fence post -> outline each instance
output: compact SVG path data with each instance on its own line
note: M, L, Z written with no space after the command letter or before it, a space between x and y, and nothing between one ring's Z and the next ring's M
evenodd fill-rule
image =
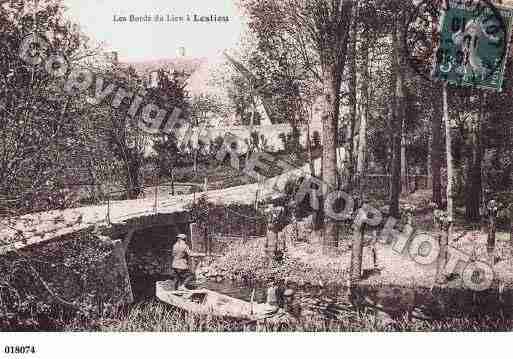
M171 171L171 193L173 197L175 195L174 180L174 168L172 168Z
M155 187L155 193L154 206L154 210L155 216L158 212L158 193L160 182L160 177L161 176L157 175L157 179Z
M489 258L490 263L493 267L494 263L495 242L496 228L496 222L498 211L501 206L500 203L496 202L495 200L491 200L487 205L488 215L488 232L487 247L487 251Z
M213 251L212 250L212 236L211 232L207 229L206 230L207 251L207 255L209 256L212 255Z
M110 215L110 188L109 186L109 190L107 194L107 210L106 219L109 226L111 224Z
M362 266L363 248L363 244L365 233L365 223L359 224L355 222L352 227L353 230L352 241L350 265L350 282L351 286L356 285L362 276ZM354 194L354 202L356 213L359 213L360 209L363 204L359 193L358 192Z

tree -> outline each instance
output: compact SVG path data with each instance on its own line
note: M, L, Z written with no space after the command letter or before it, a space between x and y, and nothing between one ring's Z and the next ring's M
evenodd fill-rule
M482 198L482 153L481 128L484 104L484 96L480 91L478 98L478 110L471 114L469 126L470 139L467 151L465 191L465 216L467 221L478 222L480 221L480 213Z
M27 2L23 1L3 3L0 9L0 40L3 50L0 60L0 95L1 99L0 118L0 146L1 150L0 173L0 196L4 212L10 214L65 207L73 204L63 202L68 183L75 180L76 173L86 167L94 152L89 145L82 147L84 140L91 133L83 133L92 110L83 97L70 95L63 90L63 79L52 76L44 69L44 65L30 66L20 58L20 49L25 35L37 29L38 34L44 35L48 46L40 51L43 58L52 54L62 54L68 61L69 69L89 66L86 60L98 53L98 48L94 48L77 26L65 20L63 3L57 0L41 2ZM98 152L97 158L106 158Z
M174 71L166 71L160 68L159 73L157 86L151 89L149 96L155 99L161 108L165 109L171 114L176 108L181 110L182 116L191 118L195 115L195 122L200 123L200 117L204 116L207 109L205 106L206 103L204 98L198 99L194 111L191 107L191 101L188 93L186 89L188 79L190 75L184 72ZM153 147L156 153L154 160L158 167L158 176L172 176L173 170L179 163L180 157L184 155L183 148L189 144L179 142L174 133L166 134L162 133L155 139Z
M252 123L255 125L260 125L262 120L259 112L255 110L253 93L248 90L248 80L239 72L232 67L227 64L219 69L214 75L212 82L219 87L226 91L227 103L225 109L235 113L237 122L232 124L249 125Z
M358 178L362 178L365 167L367 144L367 130L370 104L369 93L370 74L369 73L369 49L371 41L371 30L366 26L364 30L362 42L362 54L361 77L362 75L361 84L361 93L360 118L360 123L357 158L357 174Z
M125 106L114 108L104 101L103 106L99 107L100 115L104 121L104 125L109 138L110 150L113 154L115 159L124 165L120 167L125 176L124 185L128 199L134 199L143 193L143 181L142 168L145 161L145 154L146 150L150 145L150 136L139 128L138 123L141 119L140 113L132 118L125 113ZM133 68L125 68L118 64L114 64L111 68L106 70L103 74L104 78L108 78L113 82L120 85L124 89L133 93L143 91L142 81L138 81L138 76Z
M404 62L403 37L404 10L402 10L396 15L395 22L395 28L393 32L393 36L394 60L393 60L395 72L395 87L392 116L392 128L393 144L391 184L390 201L390 216L400 218L399 198L401 191L401 150L403 138L405 115L406 111L405 106Z
M340 93L343 74L346 62L347 47L349 40L350 27L354 2L350 0L317 0L306 2L295 0L278 0L260 1L249 0L242 3L249 14L250 22L249 27L258 34L260 40L266 43L273 41L282 44L286 44L289 52L301 59L301 68L310 73L317 81L321 89L323 105L322 123L323 127L322 138L323 145L322 166L323 170L322 177L324 182L332 189L338 189L340 185L337 170L338 125L340 109ZM324 237L325 246L336 246L338 242L338 234L336 222L326 217Z
M348 98L349 106L348 124L346 126L346 141L348 145L348 176L349 188L353 184L355 169L355 148L358 148L359 139L356 135L356 129L358 108L357 95L357 50L359 23L357 17L358 8L356 5L353 16L351 27L351 34L349 46L349 55L350 60L348 68L349 76L348 82L349 88L349 94Z
M196 129L196 135L194 138L195 143L192 144L194 152L193 167L194 175L197 176L197 171L198 155L202 133L202 131L208 124L209 117L222 115L226 113L226 109L225 106L219 98L215 96L206 94L201 94L193 97L191 101L191 118Z
M171 177L173 176L173 172L179 163L180 156L183 156L177 144L176 138L173 134L169 134L158 139L154 141L153 147L156 153L154 160L157 165L160 177L166 176Z
M430 155L431 163L432 198L432 200L440 210L442 207L442 188L441 179L442 157L443 152L442 143L442 112L440 109L440 102L434 99L432 116L431 117L431 151Z
M447 171L447 187L446 191L447 195L447 211L448 221L447 236L447 240L449 240L454 219L453 198L453 186L454 182L453 167L452 144L451 125L450 115L448 105L449 107L448 98L448 86L446 82L443 85L443 113L445 126L446 136L446 149Z

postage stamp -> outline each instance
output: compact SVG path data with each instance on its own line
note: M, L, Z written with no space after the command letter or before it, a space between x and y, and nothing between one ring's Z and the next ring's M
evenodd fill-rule
M501 91L503 82L507 56L511 38L512 16L511 10L486 0L466 1L428 1L419 4L408 25L408 33L406 43L411 63L417 72L424 77L434 80L443 81L459 86L469 86Z

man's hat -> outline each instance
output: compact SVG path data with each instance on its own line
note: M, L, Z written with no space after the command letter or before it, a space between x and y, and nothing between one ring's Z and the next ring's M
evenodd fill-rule
M271 200L275 201L281 199L282 197L282 195L280 194L276 194L276 193L272 195Z
M181 233L180 233L175 236L179 239L185 239L187 238L185 234Z

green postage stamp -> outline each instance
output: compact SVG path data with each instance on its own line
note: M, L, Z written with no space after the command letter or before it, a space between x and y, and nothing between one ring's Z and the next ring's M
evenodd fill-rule
M513 10L500 6L495 6L486 1L463 1L448 1L440 19L440 43L432 73L434 78L459 86L473 86L497 91L501 91L504 79L504 74L511 35L511 29L513 21Z

